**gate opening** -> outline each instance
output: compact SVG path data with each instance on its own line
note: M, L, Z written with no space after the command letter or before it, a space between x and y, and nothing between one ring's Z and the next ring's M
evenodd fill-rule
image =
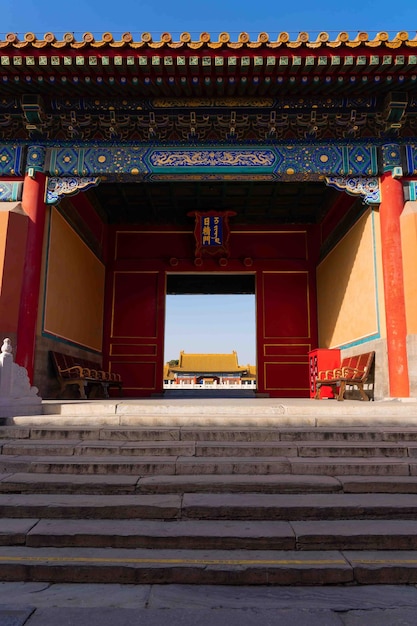
M211 274L179 275L167 275L165 334L165 346L164 389L177 392L194 391L196 395L204 392L237 395L256 391L256 330L255 275L215 275Z

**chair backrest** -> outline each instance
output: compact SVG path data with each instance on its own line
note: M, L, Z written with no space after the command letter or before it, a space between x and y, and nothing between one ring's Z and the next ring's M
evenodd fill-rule
M366 353L360 354L345 358L342 362L342 367L347 367L358 370L363 373L360 377L356 376L352 373L348 378L354 378L360 380L361 382L365 382L370 374L374 360L375 352L368 352Z

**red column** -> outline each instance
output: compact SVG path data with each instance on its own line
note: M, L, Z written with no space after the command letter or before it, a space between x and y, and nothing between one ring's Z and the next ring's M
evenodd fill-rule
M46 176L41 173L36 173L34 179L26 174L24 182L22 200L22 206L29 219L26 247L24 273L21 294L17 332L17 339L16 362L27 369L30 381L33 381L34 358L39 295L46 207L45 202L45 188Z
M381 193L380 216L382 260L384 284L387 336L387 343L389 378L389 389L391 397L409 397L409 384L408 365L406 341L407 333L404 289L400 218L404 205L403 189L401 180L392 178L391 173L386 173L381 178Z

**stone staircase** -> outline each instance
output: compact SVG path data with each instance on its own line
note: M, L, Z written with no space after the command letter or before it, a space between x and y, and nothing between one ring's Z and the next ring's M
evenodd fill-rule
M121 426L89 415L6 420L0 428L0 544L0 581L233 584L252 585L417 583L417 422L411 414L406 419L383 417L364 427L365 415L360 418L361 426L339 427L340 416L333 419L333 426L320 427L303 418L258 420L257 426L242 417L219 417L211 426L198 419L174 419L168 414L156 420L146 415Z

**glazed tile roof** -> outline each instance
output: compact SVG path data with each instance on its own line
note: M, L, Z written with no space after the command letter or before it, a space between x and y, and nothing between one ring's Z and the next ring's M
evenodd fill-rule
M204 354L200 353L194 354L187 354L181 351L179 361L179 365L171 368L171 371L178 372L203 373L204 372L239 372L246 371L248 367L242 367L238 365L237 353L234 350L232 353L224 354L219 354L215 353L211 354Z
M320 32L316 37L312 37L306 32L301 32L294 38L287 32L281 32L277 35L272 37L266 32L259 33L256 39L252 39L248 33L244 32L240 33L235 41L228 32L222 32L214 40L208 32L201 33L198 38L193 38L189 32L180 33L178 40L174 40L171 34L167 32L162 33L159 40L154 41L150 32L143 32L137 40L130 32L114 35L109 32L105 32L99 37L95 37L93 33L86 31L78 41L73 33L66 33L60 37L55 36L53 32L47 32L42 39L30 31L21 37L14 33L8 33L4 40L0 40L0 49L14 48L22 51L26 49L53 49L57 50L74 49L100 49L104 48L157 49L177 50L186 49L194 50L205 49L255 50L260 48L269 49L285 48L290 49L304 48L308 49L327 48L357 48L361 46L372 48L384 48L393 49L405 46L412 48L417 48L417 33L411 37L407 31L401 31L393 35L386 31L382 31L373 36L363 31L359 32L352 36L347 32L343 31L334 36L326 32Z

